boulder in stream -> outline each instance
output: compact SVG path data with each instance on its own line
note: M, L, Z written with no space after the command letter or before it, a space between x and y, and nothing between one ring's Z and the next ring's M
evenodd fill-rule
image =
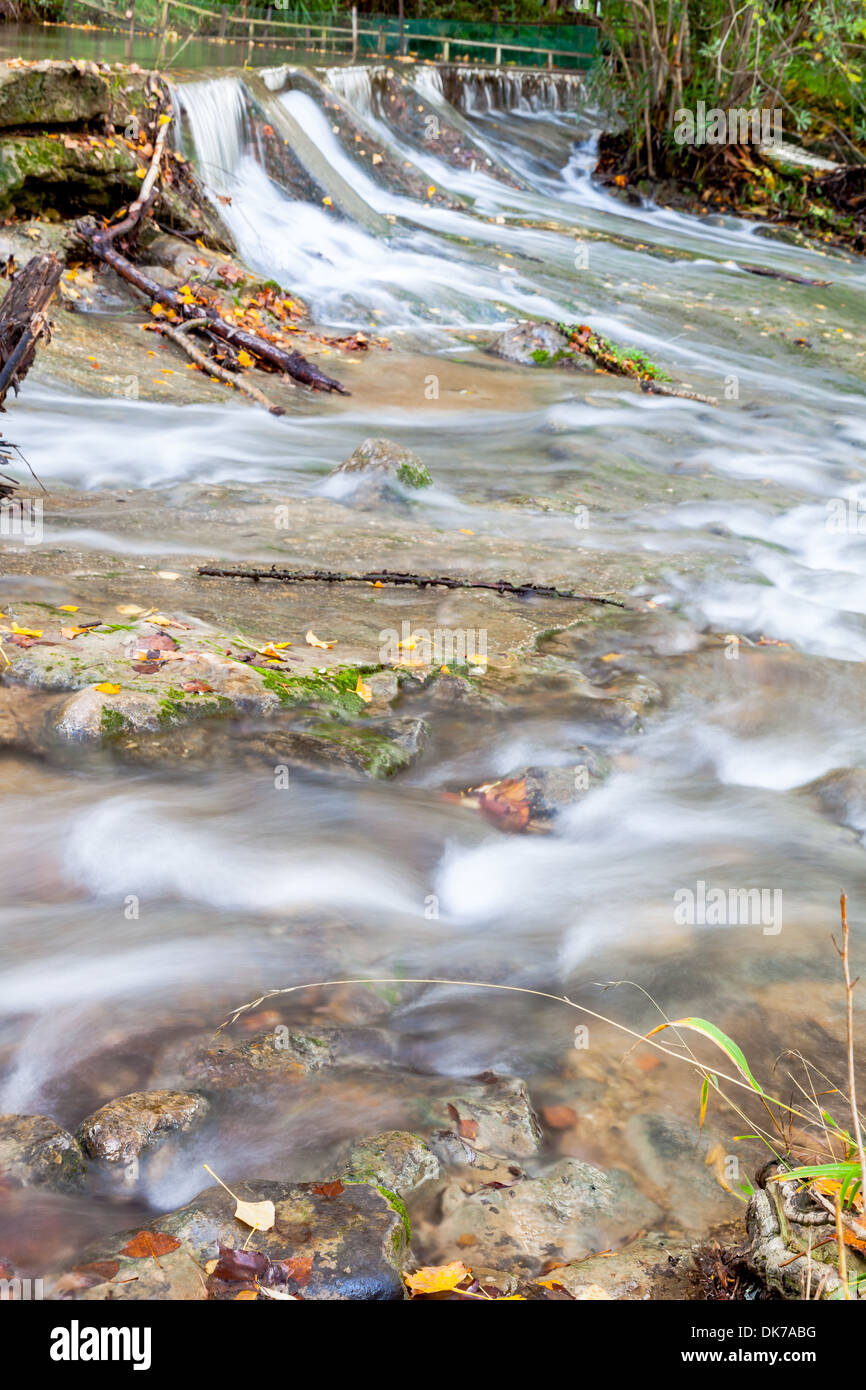
M354 1141L345 1156L342 1174L354 1181L368 1182L383 1186L401 1195L412 1191L424 1183L439 1177L440 1169L438 1159L421 1137L405 1131L389 1131Z
M592 365L584 358L570 351L568 338L556 325L546 322L523 321L505 329L488 347L489 353L520 365L532 367L558 365L580 370L592 370Z
M383 438L368 438L354 450L351 456L331 472L326 483L326 492L339 500L364 503L387 500L405 500L412 492L431 486L433 481L426 467L416 454L393 441Z
M156 1145L170 1134L186 1130L208 1112L209 1105L204 1096L168 1090L132 1093L109 1102L82 1121L77 1132L77 1137L87 1156L114 1164L126 1163Z
M278 1025L273 1029L240 1040L225 1032L215 1039L212 1035L200 1035L169 1046L158 1064L158 1077L167 1084L174 1082L186 1083L207 1093L229 1091L248 1086L292 1084L333 1061L333 1047L329 1029L312 1036Z
M374 1184L333 1182L294 1184L268 1180L232 1181L235 1197L249 1203L272 1202L275 1222L269 1230L254 1229L234 1218L235 1202L222 1186L209 1187L181 1209L160 1216L138 1230L128 1230L98 1242L83 1252L78 1264L59 1281L68 1298L90 1300L236 1300L239 1291L256 1292L261 1301L276 1299L390 1301L405 1298L401 1267L409 1236L408 1218L397 1196Z
M436 1105L437 1119L444 1120L456 1128L459 1136L481 1150L506 1157L524 1157L534 1154L540 1146L541 1135L525 1082L517 1078L502 1078L493 1076L490 1081L471 1081L461 1085Z
M49 1117L42 1115L0 1114L0 1180L7 1180L19 1186L45 1185L60 1191L74 1190L82 1185L85 1175L85 1160L78 1140Z

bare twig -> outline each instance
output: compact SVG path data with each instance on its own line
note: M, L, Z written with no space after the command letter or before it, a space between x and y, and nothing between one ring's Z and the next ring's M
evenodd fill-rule
M861 1175L861 1194L866 1180L866 1159L856 1095L854 1048L853 994L859 977L851 981L849 947L849 925L847 913L847 897L843 891L840 896L840 904L842 935L842 944L840 948L833 940L842 962L846 993L846 1037L849 1095L853 1130L859 1158Z
M271 580L286 583L312 582L389 584L422 588L439 587L450 589L479 589L517 597L529 596L575 600L625 608L625 603L615 599L560 590L554 587L525 582L515 583L506 580L480 581L453 577L424 575L384 570L353 574L316 570L306 572L272 569L242 569L210 567L198 567L197 574L203 577L234 578L254 581Z
M237 389L276 416L281 416L286 413L285 408L271 401L265 394L239 374L232 373L210 359L186 336L188 330L208 326L210 321L204 318L187 321L178 327L162 323L155 323L148 326L151 331L157 331L171 340L196 364L213 376Z

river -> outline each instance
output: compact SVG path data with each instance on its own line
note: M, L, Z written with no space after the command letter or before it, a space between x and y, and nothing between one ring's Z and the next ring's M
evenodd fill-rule
M229 400L217 408L86 392L39 364L7 416L15 441L56 496L90 498L99 524L65 508L43 543L58 546L58 568L117 553L153 572L201 549L188 517L231 503L236 520L207 541L225 557L272 561L242 503L319 496L324 474L368 435L393 437L422 456L437 484L418 506L448 560L472 569L472 535L485 538L485 575L514 575L514 554L580 586L583 565L615 556L643 613L613 613L589 633L563 622L540 640L534 678L506 708L442 714L423 758L393 779L363 783L301 777L277 795L271 778L234 767L219 742L205 765L129 766L101 753L35 761L6 754L0 787L3 890L0 899L0 1111L50 1114L69 1128L110 1097L146 1087L165 1040L220 1023L229 1009L273 987L358 975L449 977L551 990L644 1032L665 1015L711 1018L733 1035L765 1078L788 1047L841 1074L844 1001L833 944L840 888L850 896L855 952L860 952L866 887L866 798L853 795L837 816L810 784L836 770L866 768L863 673L866 650L866 410L863 405L865 264L851 254L796 245L749 221L628 203L591 181L599 120L573 83L534 90L465 72L448 99L433 67L406 68L426 100L473 139L491 163L457 169L389 118L370 69L310 67L310 84L271 69L273 96L316 148L319 184L356 198L356 216L337 218L266 171L246 74L185 55L174 84L184 139L249 265L305 298L322 329L376 332L393 350L358 367L350 399L308 397L283 421ZM635 1141L629 1118L664 1113L697 1136L698 1080L672 1058L641 1068L614 1029L592 1022L586 1052L572 1047L575 1014L532 996L435 985L370 990L369 1017L390 1037L394 1064L360 1080L324 1072L286 1101L255 1095L123 1200L140 1214L173 1208L199 1191L202 1160L228 1181L254 1173L311 1177L347 1137L419 1123L419 1100L443 1081L492 1070L525 1078L538 1104L566 1104L596 1085L575 1129L547 1134L547 1149L631 1169L640 1183L660 1163ZM675 380L719 405L646 395L616 376L509 367L482 352L484 336L523 317L582 322L644 352ZM610 776L541 835L506 835L453 800L453 793L525 767L572 767L589 750L610 762ZM7 1212L4 1244L17 1258L48 1265L117 1219L110 1199L43 1197ZM594 721L558 676L572 662L602 683L639 674L660 689L657 701L626 729ZM411 163L451 205L389 185L336 134L329 92L400 162ZM745 922L701 910L702 892L763 889L765 915ZM75 602L74 583L0 574L0 602L26 594ZM709 1125L724 1153L738 1155L738 1120L717 1109ZM142 500L138 524L116 521L105 500L128 487ZM674 1220L692 1176L683 1165L669 1173L668 1210ZM695 1230L720 1213L711 1191L689 1217ZM317 1005L319 1021L342 1017L337 990ZM106 40L74 34L76 57ZM827 284L755 276L745 265ZM760 1159L754 1148L741 1157L743 1177ZM0 27L0 47L24 42ZM390 611L412 617L408 596Z

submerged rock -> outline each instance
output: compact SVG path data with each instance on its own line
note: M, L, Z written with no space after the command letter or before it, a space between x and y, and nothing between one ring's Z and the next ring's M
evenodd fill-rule
M632 1242L614 1253L558 1267L542 1277L545 1281L562 1287L578 1301L610 1300L625 1301L649 1300L656 1301L682 1301L694 1297L692 1277L692 1243L681 1237L672 1238L654 1231Z
M467 1195L455 1179L442 1194L442 1209L448 1213L442 1224L428 1234L437 1259L453 1258L454 1248L465 1248L469 1262L476 1258L494 1268L538 1270L549 1259L573 1260L609 1246L612 1242L648 1224L660 1214L656 1205L638 1191L631 1177L623 1170L602 1170L572 1157L559 1160L541 1176L519 1179L509 1185L483 1186Z
M222 1249L236 1255L243 1250L247 1265L258 1264L259 1299L268 1300L267 1288L304 1299L383 1301L404 1299L401 1265L409 1239L408 1220L398 1198L371 1184L334 1182L292 1184L275 1181L233 1181L232 1192L247 1203L273 1201L276 1216L271 1230L254 1230L234 1218L235 1200L220 1186L209 1187L181 1209L160 1216L139 1230L128 1230L96 1244L83 1253L76 1269L100 1280L83 1289L73 1273L61 1281L72 1299L187 1300L237 1297L238 1290L255 1284L222 1279L214 1267ZM157 1243L159 1261L147 1255L148 1235Z
M60 1191L77 1189L83 1183L85 1175L85 1160L77 1139L48 1116L7 1114L0 1116L0 1180L7 1180L21 1186L47 1185Z
M634 1114L626 1123L624 1136L634 1156L632 1167L643 1174L648 1183L654 1184L658 1200L669 1208L671 1217L686 1230L702 1229L711 1221L730 1217L740 1204L734 1196L723 1188L705 1161L712 1145L708 1139L699 1137L695 1128L684 1123L673 1114ZM674 1175L680 1172L689 1172L689 1183L675 1183Z
M342 1173L354 1181L368 1182L383 1186L401 1195L412 1191L424 1183L439 1177L440 1170L438 1159L422 1138L412 1133L401 1131L387 1131L368 1138L359 1139L352 1144L345 1158Z
M291 1084L330 1063L333 1057L332 1041L328 1029L316 1036L310 1036L279 1025L273 1029L245 1039L235 1039L226 1033L215 1040L211 1036L199 1036L171 1046L161 1057L159 1075L163 1080L178 1079L206 1092L220 1092L252 1085Z
M809 784L803 789L818 796L825 807L839 823L862 834L866 831L866 769L861 768L835 769Z
M115 1164L126 1163L157 1144L171 1133L185 1130L208 1113L209 1105L203 1096L168 1090L131 1093L108 1103L82 1121L77 1132L77 1137L87 1156Z
M426 467L416 454L391 440L380 438L369 438L356 448L352 455L330 473L324 491L338 499L365 502L387 500L405 500L408 493L431 486L433 481Z
M457 1129L459 1136L481 1150L506 1157L530 1156L538 1150L542 1136L534 1113L525 1082L517 1078L495 1078L489 1082L471 1082L439 1102L437 1108Z

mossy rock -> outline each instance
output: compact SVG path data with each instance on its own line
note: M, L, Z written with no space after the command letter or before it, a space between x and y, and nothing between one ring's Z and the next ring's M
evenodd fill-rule
M111 90L108 80L92 64L45 61L14 67L7 63L0 65L0 128L80 124L107 115L111 104Z

